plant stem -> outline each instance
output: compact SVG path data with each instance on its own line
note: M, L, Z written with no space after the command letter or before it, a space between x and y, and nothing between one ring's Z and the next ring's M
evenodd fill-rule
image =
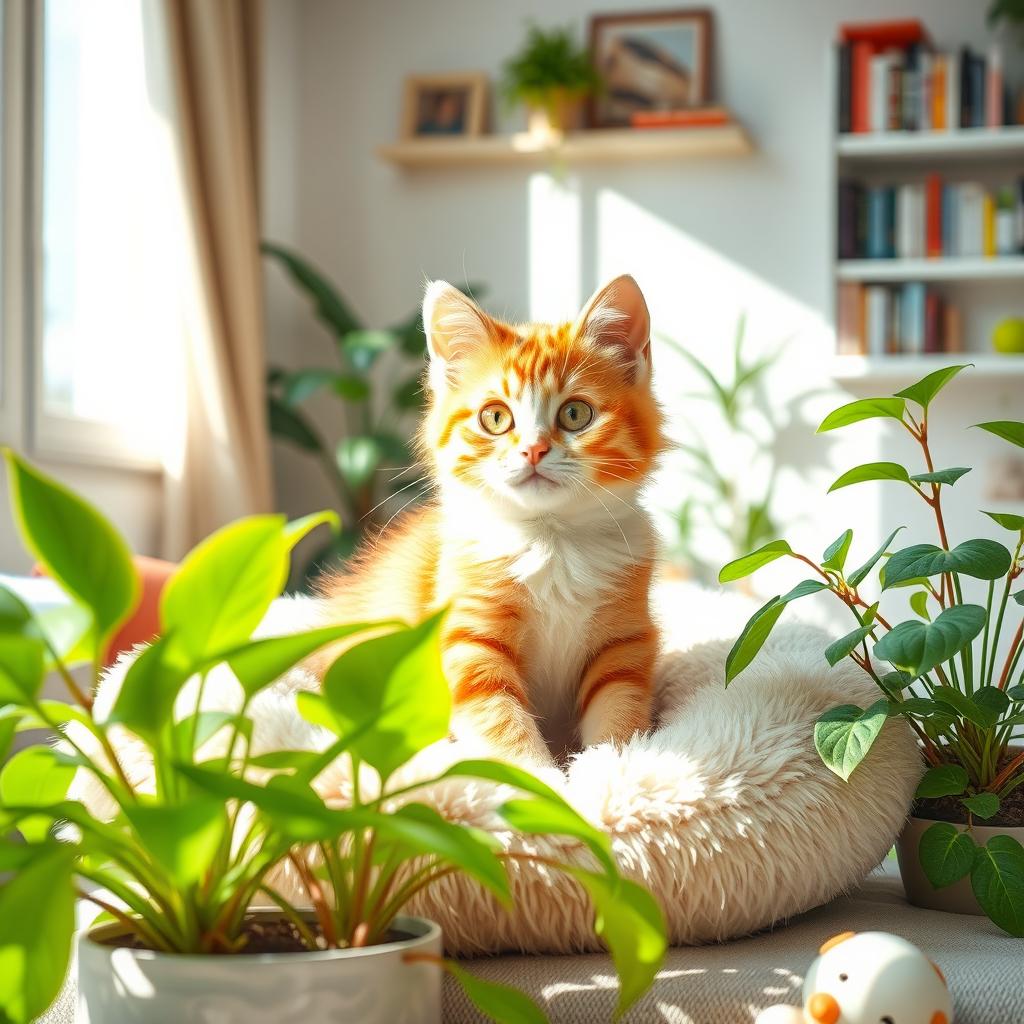
M295 926L310 952L320 948L314 935L296 908L284 898L282 894L265 882L260 885L260 891L264 892L275 902L285 915Z
M1022 619L1012 641L998 684L998 689L1005 689L1010 677L1019 657L1022 644L1022 640L1024 640L1024 619Z
M314 874L295 852L289 852L288 858L295 868L307 891L318 919L325 940L329 948L338 948L339 944L333 922L323 890Z
M1024 751L1022 751L1007 764L997 775L989 787L992 791L997 791L1013 776L1014 772L1024 764Z
M133 933L148 943L153 950L161 952L174 952L174 949L149 928L148 924L139 918L134 918L120 909L97 896L76 887L76 896L80 899L91 902L115 918Z

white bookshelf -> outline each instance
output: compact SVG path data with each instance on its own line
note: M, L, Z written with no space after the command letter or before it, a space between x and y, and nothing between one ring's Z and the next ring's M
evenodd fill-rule
M931 283L961 308L963 328L963 352L914 355L838 355L833 347L829 365L832 378L856 388L858 382L908 382L952 362L974 363L970 378L990 384L1004 377L1024 378L1024 356L997 354L990 345L993 326L1007 316L1024 316L1024 255L919 259L868 259L838 260L838 182L843 177L874 184L894 184L923 181L926 174L935 172L952 181L980 180L987 185L1015 182L1024 172L1024 126L958 129L917 132L898 131L864 134L839 134L836 114L838 104L835 59L828 62L831 120L829 150L829 237L833 325L838 326L838 287L845 282L892 284L917 281Z

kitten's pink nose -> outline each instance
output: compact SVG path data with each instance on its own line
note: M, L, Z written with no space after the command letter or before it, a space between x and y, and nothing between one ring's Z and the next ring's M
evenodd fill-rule
M521 453L531 465L536 466L541 460L550 450L550 446L548 442L541 440L523 448Z

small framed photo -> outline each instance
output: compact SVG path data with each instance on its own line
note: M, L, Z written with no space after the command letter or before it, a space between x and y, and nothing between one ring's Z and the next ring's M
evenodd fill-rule
M590 44L592 59L605 87L592 101L590 114L591 128L629 125L634 114L662 113L707 105L711 99L712 16L707 9L685 9L594 16L591 20Z
M451 136L476 136L482 134L486 128L487 76L483 73L445 73L441 74L407 76L405 81L402 126L402 137L407 138L421 138Z

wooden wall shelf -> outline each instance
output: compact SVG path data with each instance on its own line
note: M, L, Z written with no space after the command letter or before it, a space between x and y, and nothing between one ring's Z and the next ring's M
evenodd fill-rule
M753 144L741 125L733 123L722 126L675 129L602 129L569 133L558 141L522 133L510 135L487 135L472 137L411 139L379 147L377 153L380 158L401 167L411 169L433 167L496 164L539 164L559 161L583 163L647 161L747 155L753 151Z

